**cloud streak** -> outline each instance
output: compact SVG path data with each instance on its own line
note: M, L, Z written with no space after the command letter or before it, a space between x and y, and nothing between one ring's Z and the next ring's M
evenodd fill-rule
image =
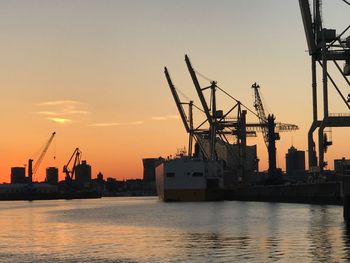
M73 100L57 100L55 101L50 101L42 102L35 105L41 109L34 113L43 116L47 119L53 121L60 124L67 124L72 122L80 116L89 114L89 112L81 107L86 106L86 103L81 102Z
M58 118L46 118L54 122L61 124L67 124L73 122L71 119L64 118L60 118L56 117Z
M130 126L141 125L145 123L145 121L136 121L132 122L108 122L98 123L94 123L87 125L90 127L104 127L123 126ZM168 115L164 116L154 116L150 118L151 120L156 121L163 121L170 120L179 119L179 116L177 115Z
M151 120L158 121L162 121L174 119L178 119L181 118L177 115L169 115L165 116L157 116L151 117Z
M145 122L141 121L136 121L134 122L114 122L100 123L96 123L90 124L87 126L94 127L105 127L122 126L130 126L141 125Z
M43 102L36 104L39 106L49 106L66 105L81 105L86 103L84 103L79 101L71 100L57 100L53 101L49 101Z

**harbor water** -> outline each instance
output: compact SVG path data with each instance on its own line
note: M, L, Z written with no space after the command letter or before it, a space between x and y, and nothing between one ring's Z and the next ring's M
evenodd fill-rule
M163 203L155 197L116 197L91 200L73 200L0 202L0 262L172 262L346 262L350 255L350 231L344 225L341 206L327 206L315 205L234 201L187 203Z

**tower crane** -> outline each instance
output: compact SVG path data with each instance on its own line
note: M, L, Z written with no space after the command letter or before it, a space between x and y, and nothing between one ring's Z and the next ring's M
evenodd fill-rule
M256 110L264 140L266 146L268 150L268 159L269 167L268 169L270 177L272 178L276 177L277 173L276 160L276 140L279 140L280 138L279 132L288 131L294 131L298 129L298 126L293 124L275 123L275 117L272 113L266 116L265 111L259 90L260 86L255 82L252 87L254 94L254 103L253 105Z
M33 166L33 159L29 159L28 162L28 178L30 183L34 182L33 181L33 175L35 175L42 161L43 160L48 149L53 140L56 133L57 132L53 132L42 150L40 155L34 164Z
M81 152L79 148L76 148L68 161L66 165L64 165L63 170L63 171L66 175L65 179L67 180L65 181L72 181L74 177L76 168L76 166L80 164L81 156L82 153ZM74 160L73 165L71 169L69 169L69 166L74 157Z

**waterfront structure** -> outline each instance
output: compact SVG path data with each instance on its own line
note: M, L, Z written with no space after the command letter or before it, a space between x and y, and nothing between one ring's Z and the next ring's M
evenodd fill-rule
M349 25L341 34L337 34L335 29L325 28L322 22L322 18L321 5L322 1L318 0L311 1L311 10L309 0L299 0L302 18L307 42L308 50L311 60L312 97L313 113L313 121L308 133L308 140L309 170L319 171L322 173L327 164L325 160L325 155L328 146L332 145L332 141L328 139L324 131L328 127L350 127L350 117L349 112L343 113L331 113L328 106L329 102L328 98L329 80L348 110L350 110L350 102L348 94L344 94L336 83L331 70L329 70L329 62L334 62L335 69L346 82L348 87L350 87L350 82L347 77L350 76L350 37L345 37L350 27ZM323 116L319 117L318 102L318 82L317 69L317 65L320 66L322 77L322 96ZM316 146L312 135L318 128L318 161L316 154ZM345 62L342 70L339 62Z
M288 177L289 180L294 181L305 181L306 179L305 164L305 151L298 150L293 146L291 146L288 150L288 152L285 157L286 159L286 173Z
M11 170L11 184L25 184L27 181L25 174L25 167L12 167Z
M45 181L49 184L53 185L57 185L58 183L58 168L54 167L48 167L46 170L46 177Z
M349 175L350 175L350 159L341 158L343 159L338 159L334 160L334 169L336 174Z
M155 181L155 170L157 166L161 163L163 159L161 158L144 158L143 160L142 158L143 164L143 180L147 182Z
M76 165L75 180L78 187L88 187L91 183L91 166L88 164L87 164L86 160L83 160L81 164Z

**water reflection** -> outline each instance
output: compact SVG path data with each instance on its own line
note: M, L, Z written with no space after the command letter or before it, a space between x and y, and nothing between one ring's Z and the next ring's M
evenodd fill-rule
M326 206L310 206L310 223L308 231L307 236L310 241L310 245L309 250L312 257L315 261L320 262L339 262L343 256L342 251L338 248L343 246L342 241L342 236L340 235L340 231L336 231L342 226L340 218L334 218L335 214L330 212L330 208ZM340 226L335 225L340 223Z
M350 228L346 228L342 219L342 208L335 206L317 206L290 204L244 202L194 203L161 203L156 199L110 198L110 199L58 202L7 203L7 209L0 209L0 262L171 262L334 262L345 262L350 256ZM0 203L0 208L5 205Z
M344 222L343 225L343 234L344 246L345 258L349 260L350 260L350 225Z

